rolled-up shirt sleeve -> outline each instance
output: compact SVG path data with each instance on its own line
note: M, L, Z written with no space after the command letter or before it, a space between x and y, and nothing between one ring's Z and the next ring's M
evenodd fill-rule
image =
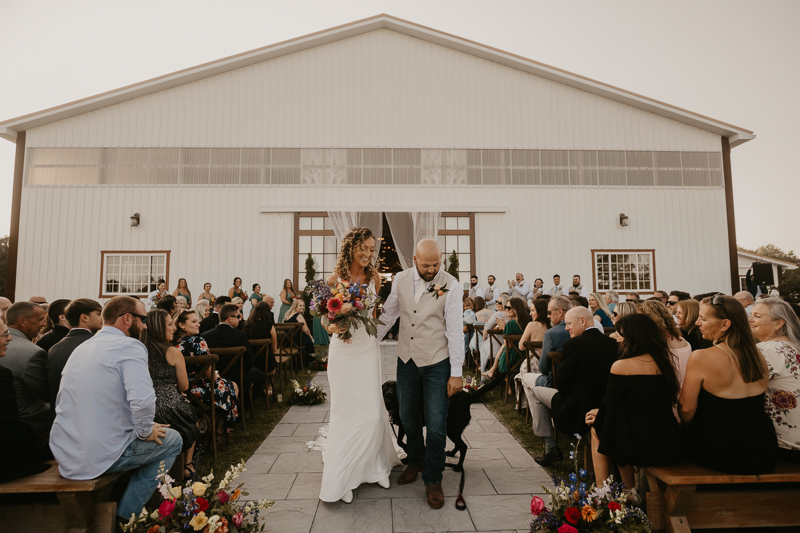
M460 377L462 376L465 353L463 329L463 313L462 298L463 292L457 280L454 280L450 285L445 304L445 318L446 336L448 340L448 346L451 368L451 377Z
M147 351L143 345L129 347L119 359L119 367L126 392L127 399L132 414L136 436L144 441L150 435L154 421L156 398L147 362Z
M397 278L392 285L391 291L383 306L379 319L383 324L378 326L377 338L380 340L384 337L391 328L399 316L399 302L397 296Z

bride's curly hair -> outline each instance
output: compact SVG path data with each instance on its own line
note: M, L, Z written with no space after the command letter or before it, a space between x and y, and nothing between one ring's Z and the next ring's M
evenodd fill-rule
M372 232L369 228L363 227L354 227L342 238L340 252L337 258L336 270L342 279L350 281L351 279L350 266L353 256L354 251L360 250L364 242L370 238L375 238ZM365 268L365 282L369 282L378 275L374 256Z

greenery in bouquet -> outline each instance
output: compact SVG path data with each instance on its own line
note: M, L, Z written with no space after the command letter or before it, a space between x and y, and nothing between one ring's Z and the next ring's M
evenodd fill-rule
M628 505L627 494L623 493L624 484L614 481L612 475L605 481L602 487L598 487L593 483L589 486L582 480L586 478L586 472L577 465L577 450L582 436L576 434L577 439L569 456L574 462L575 471L565 480L557 476L553 477L554 489L542 486L551 499L551 507L547 508L542 498L534 496L531 502L531 511L535 518L531 524L531 532L583 533L589 532L651 533L652 526L642 509Z
M346 342L351 342L353 332L363 325L370 336L377 336L377 325L382 324L380 320L372 318L371 309L377 301L378 296L370 286L353 282L341 281L330 287L324 281L318 280L310 284L305 291L311 296L309 307L312 316L321 318L321 322L325 326L332 324L345 331L337 334L338 338Z
M311 370L326 371L328 366L328 355L327 351L322 353L318 353L312 354L313 360L309 363L308 368Z
M294 390L289 397L288 400L291 405L314 405L326 402L326 394L321 387L317 385L316 381L311 381L310 371L305 385L301 389L299 382L295 380L291 380L292 385Z
M130 521L122 526L122 530L127 533L166 533L176 531L201 531L205 533L236 533L264 531L265 526L258 524L259 511L271 507L275 502L266 500L238 503L239 497L248 495L240 483L235 489L231 486L235 479L246 469L244 462L230 468L218 485L213 483L214 477L213 472L198 482L187 481L185 487L173 484L175 480L168 476L163 461L157 479L159 480L158 491L163 499L159 507L151 512L144 507L139 516L132 515Z

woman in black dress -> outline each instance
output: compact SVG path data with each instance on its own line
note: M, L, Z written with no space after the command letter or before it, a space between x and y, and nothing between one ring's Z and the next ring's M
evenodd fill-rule
M596 479L599 486L612 472L612 462L618 464L622 480L631 494L631 503L638 505L641 501L636 493L633 466L662 466L678 462L682 455L680 429L673 413L680 388L673 358L664 331L648 315L632 314L616 321L617 332L621 336L620 359L612 365L605 398L599 409L587 412L586 423L592 426L592 454Z
M702 339L697 321L699 317L699 302L693 299L680 301L675 304L677 307L675 315L680 329L681 336L691 344L692 351L699 349Z
M274 319L271 308L268 302L263 302L254 308L245 325L244 330L249 340L256 340L269 339L272 341L266 351L266 359L260 357L255 362L255 366L266 373L270 378L277 367L277 363L275 356L277 349L277 333L274 326ZM268 394L272 394L271 385Z
M148 350L148 362L154 390L156 395L155 422L168 425L173 429L179 432L183 440L183 449L186 461L184 474L188 477L194 473L193 462L194 449L199 435L196 413L190 403L181 393L188 389L189 381L183 356L179 350L171 345L176 328L172 319L167 312L161 309L154 309L147 314L147 329L142 331L140 340Z
M702 300L698 322L703 339L713 342L713 347L696 351L690 356L679 402L679 415L686 430L688 458L696 464L726 473L748 475L764 474L772 471L777 464L778 444L774 426L764 407L764 394L768 387L769 373L765 359L756 346L744 308L734 297L716 295Z

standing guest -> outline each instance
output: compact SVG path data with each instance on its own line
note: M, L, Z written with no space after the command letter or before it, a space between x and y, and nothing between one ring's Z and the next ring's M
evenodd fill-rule
M47 315L54 327L40 338L35 344L46 351L44 352L49 352L50 348L65 337L68 333L70 328L64 313L64 310L71 300L59 299L50 304L47 311Z
M0 297L0 320L5 321L5 316L8 309L12 304L12 303L9 299L4 297Z
M610 312L613 312L616 306L619 302L619 294L613 290L607 291L604 296L604 299Z
M241 287L242 283L242 279L239 277L235 277L233 281L233 287L230 288L228 292L228 296L232 301L234 297L239 297L243 302L247 300L247 294Z
M673 464L681 460L682 452L680 428L673 414L679 392L679 385L668 344L662 329L651 319L642 315L631 315L618 321L618 330L623 339L620 349L620 357L611 367L604 399L599 408L591 410L586 414L585 424L592 426L592 455L596 479L600 485L612 473L612 463L619 465L619 470L632 504L641 505L641 499L635 489L634 466L664 466Z
M179 312L190 308L187 299L183 296L181 295L176 298L175 307L175 312Z
M689 358L693 350L689 342L682 337L670 311L658 300L646 301L639 305L639 313L649 316L659 327L662 333L667 340L680 386L682 386L685 378L686 368Z
M524 281L524 277L521 273L517 273L514 281L508 280L508 286L509 288L507 294L513 298L516 298L524 300L528 300L531 292L530 285Z
M587 299L589 295L589 291L588 287L584 287L581 282L581 277L577 274L573 276L572 285L569 289L569 292L576 292L580 296Z
M473 274L470 279L470 288L468 293L468 297L474 300L478 296L485 297L485 291L478 286L478 275Z
M150 309L154 309L161 300L166 296L168 296L167 288L167 284L165 280L162 279L157 282L157 289L149 294L146 302L146 306Z
M199 398L207 405L212 405L212 391L214 406L222 410L224 416L217 419L216 434L219 442L222 438L224 425L229 435L238 417L237 401L238 391L236 383L220 376L218 371L212 376L211 365L207 367L204 378L190 389L190 393ZM204 339L199 336L200 324L197 314L193 311L182 311L175 321L176 331L173 337L173 344L177 346L184 358L189 358L196 356L206 356L210 354L208 345ZM189 382L194 381L197 375L197 367L191 364L190 358L187 374ZM212 378L214 384L212 388Z
M772 420L777 434L779 450L778 458L783 461L800 462L800 412L797 408L797 392L800 388L800 321L789 304L781 299L773 297L759 300L753 307L750 317L750 325L755 338L760 342L756 345L766 360L770 375L765 402L765 409Z
M700 330L696 323L699 317L699 303L695 300L691 298L679 301L671 307L676 308L675 317L680 329L681 336L689 342L692 351L699 349L702 341Z
M157 487L157 476L161 463L168 471L181 450L182 442L178 432L154 422L156 397L148 368L148 353L137 337L146 327L145 305L129 296L117 296L108 301L103 310L104 328L93 337L79 346L64 368L56 409L56 417L50 436L50 446L62 476L68 479L87 480L108 473L136 470L117 507L117 520L126 522L134 515L138 515Z
M491 308L491 306L495 305L497 300L500 296L501 292L499 288L495 286L496 279L494 275L489 275L487 279L488 285L485 290L484 299L485 299L487 308Z
M46 359L46 352L32 342L44 323L46 314L39 305L29 302L17 302L10 307L6 314L8 330L14 342L7 349L6 356L0 359L0 365L10 370L14 377L14 386L21 419L31 425L36 432L43 433L50 431L52 420L49 403L49 390L47 382Z
M588 305L593 314L600 322L603 328L608 327L614 327L614 325L610 318L611 312L607 305L603 296L599 293L591 293L588 298Z
M171 317L162 309L157 309L147 313L147 328L141 332L140 337L148 352L148 365L156 396L154 421L172 428L180 434L183 444L183 451L185 456L184 477L191 477L194 473L193 458L196 442L199 437L199 430L197 424L197 417L190 402L181 394L189 388L189 381L183 356L180 350L172 345L176 327Z
M667 305L669 295L666 291L658 290L654 292L654 297L658 298L664 305Z
M512 298L505 304L505 313L507 321L504 327L503 335L522 335L526 326L531 319L526 301L521 298ZM504 345L495 359L493 366L485 373L490 380L497 374L497 382L501 382L503 378L516 363L519 358L517 351L513 350L509 354Z
M558 296L566 295L563 287L561 284L561 276L557 274L553 276L553 282L554 286L550 290L550 294L551 298Z
M631 303L638 304L642 301L639 294L634 292L630 292L626 294L626 301Z
M754 299L753 295L747 291L740 291L733 296L744 308L747 314L748 318L750 318L752 309L753 309Z
M540 465L547 466L563 458L553 436L553 429L550 421L551 415L556 428L567 435L584 434L589 431L586 421L586 415L589 411L599 408L605 395L611 368L618 357L617 343L595 327L593 317L588 308L576 307L568 311L565 318L566 328L571 338L563 344L562 357L555 379L555 388L537 386L533 388L529 402L535 435L545 438L546 449L543 456L533 459Z
M687 441L688 459L695 464L726 473L746 475L756 475L771 472L777 464L778 442L772 420L764 409L766 392L769 382L769 369L756 344L743 308L734 298L721 295L702 299L698 321L703 337L713 342L715 346L693 352L690 358L679 400L679 413L684 427L688 426Z
M250 313L252 314L253 310L260 304L264 297L264 295L261 291L261 287L258 283L254 283L252 287L252 292L250 296L251 309Z
M196 305L194 310L198 317L198 321L203 319L207 317L210 313L213 308L208 300L200 299Z
M677 309L677 302L684 301L692 299L690 294L686 292L676 290L669 293L667 304L666 304L672 313L674 316Z
M57 394L60 386L63 369L75 349L93 336L103 326L102 311L102 306L93 299L81 298L73 301L66 307L65 312L66 318L71 328L64 338L51 348L47 355L46 367L52 415L55 415Z
M42 306L43 305L47 305L47 301L45 297L41 296L32 296L29 298L29 302L32 303Z
M237 306L239 310L240 314L240 320L239 324L237 328L239 331L243 331L245 322L243 309L244 305L244 301L238 297L234 297L231 301L231 303Z
M534 282L533 288L531 289L530 298L532 300L539 297L540 295L544 294L543 287L543 282L542 278L536 278Z
M161 309L167 312L170 316L174 315L177 308L177 300L173 295L166 294L159 300L156 306L157 309Z
M496 358L502 346L495 336L489 334L488 332L493 329L500 329L504 328L506 320L504 309L505 305L504 300L508 300L508 295L504 294L496 300L495 307L495 311L486 323L483 332L480 357L481 362L482 382L485 378L485 373L489 367L490 354ZM486 341L490 339L490 343Z
M244 328L245 333L250 340L270 339L271 343L265 352L265 357L264 362L256 360L255 362L256 367L270 375L277 369L277 362L275 358L278 349L277 338L277 334L274 324L274 317L272 313L271 307L265 299L258 307L254 309L247 321ZM272 395L272 391L268 390L268 394Z
M290 309L297 296L291 280L287 278L284 281L283 287L279 296L282 303L279 313L279 320L283 321L286 314Z
M220 323L219 312L223 306L230 303L232 301L226 296L221 296L215 299L213 310L207 317L202 319L200 323L200 334L202 334L213 329Z
M192 300L191 292L189 288L188 289L188 284L185 278L180 278L178 281L178 286L172 294L174 297L179 299L181 296L185 298L186 302L186 308L191 308Z
M315 353L314 343L314 339L312 334L306 323L304 316L305 308L305 302L301 299L295 299L290 308L283 317L285 323L302 323L301 329L298 333L299 337L295 340L303 346L304 358L306 364L310 360L311 354Z
M200 294L199 299L204 299L208 301L212 306L215 301L215 295L210 292L212 287L212 283L205 283L203 287L203 292Z

